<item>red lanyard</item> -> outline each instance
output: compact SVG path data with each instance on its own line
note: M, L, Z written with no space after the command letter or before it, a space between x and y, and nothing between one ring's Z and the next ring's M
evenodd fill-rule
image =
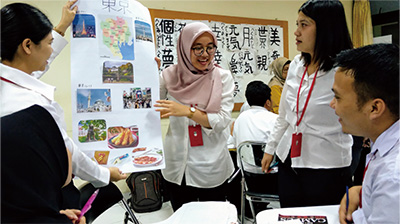
M371 161L375 156L378 150L376 150L373 154L373 155L368 162L364 170L363 176L363 180L364 180L365 174L368 168ZM360 196L359 199L359 207L362 208L362 188L359 195Z
M4 81L12 84L16 85L20 86L19 85L5 78L1 77L0 78L0 79Z
M302 84L303 81L308 68L308 66L307 65L303 74L299 88L297 96L297 102L296 106L297 112L296 110L297 117L297 121L296 125L297 127L300 123L303 117L307 107L311 94L313 90L316 79L317 74L318 72L318 68L317 71L315 73L314 79L312 83L304 106L300 119L299 118L299 113L298 115L299 107L299 97Z

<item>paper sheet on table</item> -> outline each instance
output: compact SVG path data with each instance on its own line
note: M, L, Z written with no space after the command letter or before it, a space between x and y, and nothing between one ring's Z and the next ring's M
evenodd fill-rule
M172 216L165 220L155 224L184 224L188 223L193 224L202 224L206 223L221 224L237 224L237 212L236 207L228 202L192 202L185 204L175 212Z

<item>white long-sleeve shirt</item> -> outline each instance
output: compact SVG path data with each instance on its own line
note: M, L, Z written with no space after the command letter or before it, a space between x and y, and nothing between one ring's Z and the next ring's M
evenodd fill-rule
M211 188L216 187L225 182L234 171L233 163L226 145L227 140L230 134L229 127L231 119L231 113L234 103L233 97L234 83L233 79L229 71L218 68L220 72L223 87L222 92L221 110L217 113L207 113L208 118L211 128L202 128L203 146L190 147L188 128L189 125L195 125L195 122L185 117L177 117L173 116L169 117L170 122L164 143L166 167L162 172L165 179L173 183L181 184L184 176L187 185L202 188ZM167 99L179 102L168 94L162 74L160 75L160 99Z
M235 146L238 147L240 143L247 141L255 141L267 143L269 138L272 133L275 122L278 115L271 112L266 109L266 108L258 106L251 106L249 109L241 113L236 120L234 124L234 128L232 136Z
M349 166L352 158L351 155L352 137L348 134L343 133L337 116L334 111L329 105L334 95L331 90L334 80L335 68L328 71L318 71L316 81L304 116L298 128L298 132L302 133L301 157L292 158L292 167L301 168L339 168ZM267 153L272 154L276 153L279 158L284 161L288 155L291 146L292 134L294 133L297 120L296 109L296 99L302 76L305 70L304 61L300 60L300 55L297 55L291 63L289 69L287 78L282 93L278 117L272 134L265 151ZM299 117L303 110L305 102L310 90L311 85L316 73L310 75L306 75L302 83L299 100Z
M59 104L54 99L54 95L55 87L54 87L43 82L36 78L41 76L41 71L31 75L0 63L0 76L14 83L1 80L0 83L0 93L1 103L0 111L1 117L24 109L36 104L41 106L48 110L55 120L61 132L66 146L70 151L72 155L72 173L84 180L91 182L94 186L99 187L107 185L109 183L110 173L108 169L100 166L93 161L81 151L67 134L63 111ZM52 46L54 52L49 60L49 64L61 51L68 42L64 38L56 32L52 31L54 39Z
M400 223L400 122L396 121L390 128L386 130L377 138L375 143L372 143L371 149L371 153L367 155L366 163L368 163L368 169L366 170L362 187L362 208L355 211L352 216L355 224L368 223L375 223L396 224Z

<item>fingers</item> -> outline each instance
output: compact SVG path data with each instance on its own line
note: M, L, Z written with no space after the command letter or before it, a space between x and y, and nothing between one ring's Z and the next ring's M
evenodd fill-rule
M359 201L359 195L361 190L361 186L353 186L353 187L349 189L349 194L348 199L349 197L349 202L348 202L347 201L346 193L345 195L342 199L340 204L339 213L339 222L344 224L349 222L347 221L352 221L352 213L356 210L358 209ZM348 207L347 209L347 203L348 203Z
M116 167L111 167L109 168L110 172L110 181L118 181L124 179L128 178L127 177L127 175L123 173Z
M69 9L79 0L70 0L69 2L68 0L65 6Z
M261 163L262 167L262 171L265 173L267 173L269 169L270 165L271 161L272 163L273 155L267 154L269 153L264 153L263 159L262 159Z
M78 9L79 8L75 5L71 10L71 7L78 1L76 0L70 0L72 1L67 1L65 5L63 6L62 11L62 15L59 24L56 26L58 30L62 32L63 33L65 33L67 29L70 25L74 19Z
M79 217L78 216L80 215L81 211L76 209L68 209L64 210L60 210L60 212L58 213L66 215L69 219L75 221L76 219L77 221Z
M171 116L171 113L161 113L161 118L167 118Z
M161 62L160 58L156 57L155 58L156 63L157 62L158 68L159 70L161 66Z
M339 211L339 220L341 224L345 224L347 223L346 220L347 216L346 207L346 194L342 199L340 204Z
M71 11L73 11L76 15L78 8L78 6L74 6Z
M86 224L86 220L85 216L82 216L79 221L78 224ZM76 221L76 223L77 223L77 222Z

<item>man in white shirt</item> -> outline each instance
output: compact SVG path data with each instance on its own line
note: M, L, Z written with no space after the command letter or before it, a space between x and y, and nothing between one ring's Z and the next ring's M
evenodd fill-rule
M273 129L277 115L272 112L271 89L266 84L261 81L252 81L247 85L245 94L249 107L250 108L240 113L233 125L233 129L230 141L236 149L241 143L248 141L254 141L267 143ZM254 191L269 193L277 193L277 176L276 174L270 174L267 176L254 176L246 178L246 184ZM233 182L231 188L229 200L239 208L240 204L239 192L240 190L240 183ZM266 210L265 203L253 203L256 211ZM245 153L241 155L250 159L250 161L254 160L253 154L249 153ZM249 208L246 204L246 214L250 214L248 208ZM235 160L236 156L235 154L231 154L233 159ZM245 170L251 169L250 167L246 167ZM272 181L276 184L271 184Z
M238 147L240 143L247 141L259 141L267 143L270 135L274 126L277 115L271 112L270 112L272 103L271 100L271 89L265 84L261 81L251 81L247 86L245 94L247 101L251 108L242 112L235 121L232 136L235 147Z
M2 63L0 65L1 72L0 95L0 117L5 116L37 104L48 110L55 120L61 132L66 146L72 153L72 164L73 174L84 180L91 182L96 187L101 187L106 185L111 181L117 181L126 178L126 174L122 174L118 168L114 167L107 168L99 166L81 151L67 134L63 111L59 104L54 99L54 95L55 87L49 85L39 80L43 74L48 68L48 64L44 72L38 71L29 75ZM70 8L78 0L73 0L66 3L62 11L62 17L59 24L55 27L52 33L54 39L52 44L53 52L48 61L49 65L54 59L68 43L63 37L65 32L72 22L75 16L77 10L77 6Z
M371 153L367 155L363 185L350 188L348 195L343 197L339 210L340 222L344 224L352 220L355 224L362 223L400 223L400 152L399 93L399 47L392 44L375 44L356 49L344 51L337 55L336 62L338 68L333 86L334 97L330 105L338 116L344 132L359 136L367 136L371 141Z

